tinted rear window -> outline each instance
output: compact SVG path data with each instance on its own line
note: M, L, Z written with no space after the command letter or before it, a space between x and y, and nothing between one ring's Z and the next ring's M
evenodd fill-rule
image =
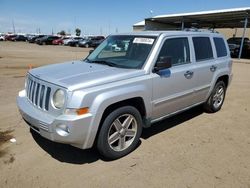
M199 61L211 59L213 58L213 54L211 44L209 37L193 37L193 41L195 53L196 61Z
M216 38L218 37L214 38L213 38L216 49L217 55L217 57L222 57L227 56L227 52L224 40L221 38Z

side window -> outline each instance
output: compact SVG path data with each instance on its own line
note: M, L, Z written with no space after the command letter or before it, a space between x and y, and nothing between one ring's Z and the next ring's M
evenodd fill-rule
M213 55L211 43L209 37L193 37L193 41L195 53L196 61L199 61L211 59L213 58Z
M217 55L217 57L223 57L227 56L227 52L224 40L223 39L223 38L216 37L214 38L213 38L216 49Z
M167 57L170 58L173 66L178 65L189 63L190 63L190 53L188 39L186 38L175 38L171 39L167 39L164 43L158 57L158 59L157 61L163 57Z

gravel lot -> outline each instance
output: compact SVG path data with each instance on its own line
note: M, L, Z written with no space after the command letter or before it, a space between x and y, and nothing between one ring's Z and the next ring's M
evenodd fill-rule
M67 145L57 144L44 139L36 134L30 132L27 125L22 119L18 112L15 99L17 94L24 86L24 78L29 66L35 67L47 64L56 63L74 59L79 59L87 55L89 49L60 46L41 46L20 42L0 42L0 161L0 187L122 187L186 187L208 188L215 187L250 188L250 64L236 62L233 66L234 78L228 91L224 105L221 111L215 114L203 113L200 107L195 108L156 124L152 127L144 130L140 144L136 150L124 158L114 161L105 161L94 149L86 150L81 150ZM9 138L16 138L16 143L10 143Z

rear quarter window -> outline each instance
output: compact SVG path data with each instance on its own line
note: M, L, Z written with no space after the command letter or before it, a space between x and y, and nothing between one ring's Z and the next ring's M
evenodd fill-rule
M214 38L213 38L216 50L217 56L218 57L223 57L227 56L227 51L225 43L223 39L223 38L216 37Z
M196 61L201 61L208 60L213 58L212 46L211 45L210 38L208 37L193 37L192 39L193 41L195 53Z

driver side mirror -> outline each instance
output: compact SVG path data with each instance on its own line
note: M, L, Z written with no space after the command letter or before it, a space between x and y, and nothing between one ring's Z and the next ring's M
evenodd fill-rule
M167 56L162 56L160 57L159 57L157 62L156 63L154 70L154 72L159 72L161 70L167 69L172 67L172 64L171 57Z

